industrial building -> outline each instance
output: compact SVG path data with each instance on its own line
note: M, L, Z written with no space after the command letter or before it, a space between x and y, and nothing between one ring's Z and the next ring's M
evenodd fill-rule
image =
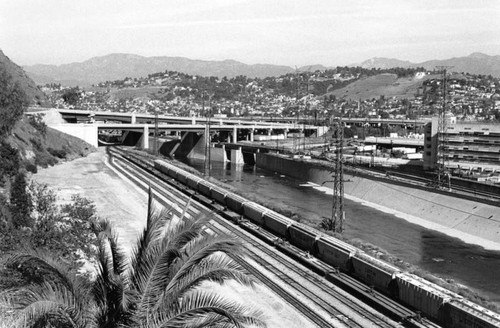
M458 121L452 114L447 114L445 118L444 131L444 137L439 139L439 122L437 117L433 118L431 122L427 123L424 129L424 169L431 170L437 168L438 159L442 150L444 154L444 160L445 166L451 170L459 170L470 174L489 173L500 172L500 123L491 123L483 121ZM444 143L442 147L438 146L439 142Z

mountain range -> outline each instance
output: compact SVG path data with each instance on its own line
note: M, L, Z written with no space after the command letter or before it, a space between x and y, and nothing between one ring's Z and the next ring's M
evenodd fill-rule
M465 57L458 57L442 60L431 60L420 63L412 63L408 61L403 61L398 59L388 58L380 58L376 57L357 64L349 65L352 66L360 66L367 69L374 68L380 68L382 69L396 67L423 67L428 70L433 70L440 66L447 66L449 71L461 73L467 73L485 75L491 75L495 77L500 77L500 55L492 56L477 52Z
M85 61L60 65L44 65L40 64L22 67L37 84L58 83L65 85L74 85L87 86L101 82L119 80L128 77L134 78L168 70L181 72L192 75L225 77L231 77L242 75L261 78L271 76L278 76L296 71L293 67L279 65L261 64L248 65L234 60L214 61L194 60L182 57L147 57L131 54L117 54L95 57ZM490 75L500 78L500 56L491 56L480 53L474 53L468 56L441 60L432 60L420 63L414 63L397 59L375 57L361 63L349 65L367 68L417 67L423 67L429 70L434 70L438 66L451 66L450 71L475 74ZM308 71L322 70L330 68L322 65L311 65L297 68L301 71Z

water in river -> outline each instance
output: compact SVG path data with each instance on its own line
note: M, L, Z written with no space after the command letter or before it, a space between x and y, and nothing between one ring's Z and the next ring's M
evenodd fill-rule
M344 224L344 234L348 239L357 238L376 245L403 260L444 278L452 279L456 282L467 285L500 306L500 252L485 250L478 246L467 244L462 241L408 222L391 214L385 213L370 207L345 199L346 220ZM321 191L313 189L306 181L302 181L278 174L249 165L232 165L228 163L214 162L209 173L212 177L220 179L246 193L260 194L270 202L287 206L293 212L300 214L304 217L331 217L332 197ZM202 160L185 160L187 164L201 171L204 164Z

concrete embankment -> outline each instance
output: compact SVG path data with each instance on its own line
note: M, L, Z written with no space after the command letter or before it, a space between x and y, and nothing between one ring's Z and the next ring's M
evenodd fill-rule
M346 196L352 199L394 214L414 223L457 237L467 242L477 244L489 249L500 249L500 207L468 199L457 198L452 195L423 188L416 188L408 184L393 181L389 178L373 176L365 173L346 170L344 176L344 189ZM257 154L256 161L257 166L330 188L333 188L332 173L328 166L309 161L297 160L269 154Z

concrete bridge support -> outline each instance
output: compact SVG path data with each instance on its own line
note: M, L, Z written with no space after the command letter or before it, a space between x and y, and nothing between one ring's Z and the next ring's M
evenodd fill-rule
M233 128L232 141L233 143L237 143L237 135L238 131L236 127Z
M144 149L149 149L149 128L146 124L143 129L143 133L141 141L141 148Z
M221 148L217 147L212 147L210 148L211 152L210 160L213 162L227 162L229 161L226 150L225 146L223 145Z
M256 155L255 153L243 152L242 151L243 160L245 164L254 165L256 162Z
M234 164L242 164L246 163L244 161L243 154L241 150L241 147L237 148L239 149L231 149L231 163Z

